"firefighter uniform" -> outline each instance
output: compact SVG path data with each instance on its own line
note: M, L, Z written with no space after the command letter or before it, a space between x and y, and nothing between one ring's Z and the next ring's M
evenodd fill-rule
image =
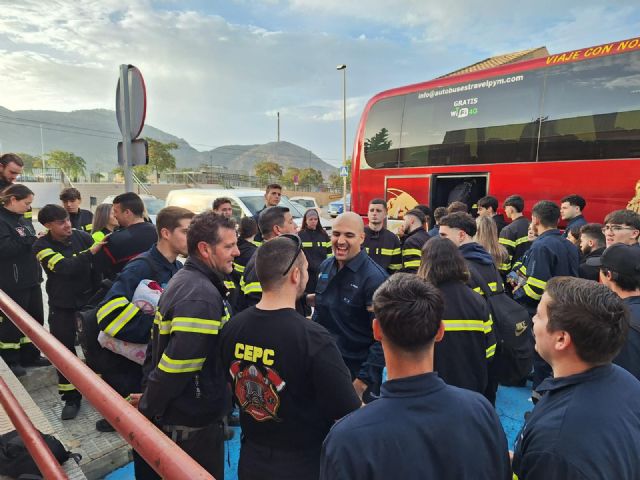
M365 227L365 238L363 246L367 253L373 260L390 274L394 273L402 269L402 253L400 240L396 235L384 227L379 231L375 231L368 227Z
M93 244L92 238L88 233L77 230L72 230L72 235L67 241L61 242L54 240L49 233L37 240L33 246L33 252L47 274L46 289L48 295L49 313L48 319L50 332L70 351L75 355L76 322L75 318L76 312L84 306L94 292L97 282L93 274L92 263L92 255L89 249ZM79 399L81 395L62 373L58 371L58 390L64 402Z
M238 237L237 246L240 252L239 256L234 258L232 276L237 285L240 286L240 281L249 260L257 248L257 247L254 243Z
M512 221L509 225L505 226L500 232L499 237L499 243L506 247L509 257L507 264L500 268L501 273L505 274L512 270L515 265L529 248L532 245L528 238L528 230L530 222L523 215Z
M583 215L578 215L570 220L567 224L564 231L562 235L564 239L568 237L569 230L570 231L573 229L582 227L588 223L584 217Z
M75 229L91 233L92 230L93 214L90 210L78 209L78 212L69 214L72 226Z
M299 232L299 236L302 241L302 249L308 261L308 280L305 292L310 293L314 293L316 287L320 264L328 257L332 255L332 249L329 237L319 224L316 230L310 230L306 229Z
M42 280L41 271L38 261L32 251L32 246L37 238L31 222L25 219L24 215L11 212L5 208L0 207L0 288L31 315L38 323L44 324L44 317L40 284ZM31 342L4 314L0 311L0 355L9 365L21 363L28 364L38 359L40 353Z
M431 237L423 228L417 228L417 229L406 234L403 239L403 243L401 248L403 265L402 270L403 272L414 273L420 268L421 260L422 248Z
M169 436L191 456L216 478L224 478L224 445L222 419L231 411L231 400L224 369L219 359L219 333L229 319L229 306L225 299L227 291L218 273L212 270L196 257L192 256L173 278L161 298L153 325L151 345L151 371L146 381L146 388L139 405L139 410Z

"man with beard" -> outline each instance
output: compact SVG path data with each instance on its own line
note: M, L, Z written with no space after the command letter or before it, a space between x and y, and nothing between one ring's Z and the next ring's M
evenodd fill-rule
M13 153L7 153L0 156L0 192L15 182L18 176L20 176L24 167L24 162L19 156Z
M579 269L579 277L587 279L597 281L599 280L599 268L588 263L589 259L599 258L602 254L605 248L606 241L605 236L602 230L603 224L591 223L582 226L580 230L580 248L581 254Z

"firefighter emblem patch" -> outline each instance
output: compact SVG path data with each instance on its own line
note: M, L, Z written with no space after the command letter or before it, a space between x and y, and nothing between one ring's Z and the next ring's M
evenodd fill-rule
M238 360L231 364L230 372L234 380L234 392L243 411L253 417L256 421L261 422L269 420L280 421L277 415L280 404L279 392L285 387L286 383L274 369Z

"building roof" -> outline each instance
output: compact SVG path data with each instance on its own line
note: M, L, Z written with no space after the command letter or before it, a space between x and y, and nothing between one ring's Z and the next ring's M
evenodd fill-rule
M543 58L550 55L546 47L542 46L543 47L534 48L526 50L494 56L447 74L443 75L437 78L444 78L482 70L523 61L538 58Z

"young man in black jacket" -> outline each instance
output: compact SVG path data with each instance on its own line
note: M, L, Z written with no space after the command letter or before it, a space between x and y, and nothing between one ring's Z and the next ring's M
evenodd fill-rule
M223 366L219 359L219 335L230 316L230 306L226 300L227 291L222 278L232 272L234 258L239 255L234 221L210 211L196 215L187 233L188 257L186 264L170 281L160 300L153 326L151 346L150 369L144 393L139 402L139 410L153 422L217 479L224 479L224 429L223 418L231 411L231 400ZM136 479L160 478L143 462L136 462Z
M88 301L97 287L97 280L92 268L92 259L102 246L102 243L94 243L90 234L73 228L67 211L59 205L47 204L38 212L38 221L47 229L47 233L36 241L33 246L33 252L47 274L46 290L48 295L49 313L48 321L50 332L70 351L75 355L76 314ZM61 414L62 421L75 418L80 407L81 395L71 383L58 370L58 390L65 404Z
M606 242L605 236L602 230L604 225L596 223L584 224L580 229L580 250L581 252L579 268L579 277L587 279L597 281L599 280L599 268L588 263L588 260L600 257L605 250Z
M431 237L426 231L424 226L426 221L426 217L422 211L417 209L412 209L404 215L404 235L402 241L401 251L402 255L402 271L409 273L416 273L421 263L421 254L422 248Z
M369 224L365 228L365 239L363 247L374 261L390 274L397 272L402 268L402 255L400 239L393 233L386 228L385 223L387 215L387 209L386 202L382 199L374 199L369 203L368 210L368 216Z
M82 201L80 191L73 187L69 187L62 190L59 197L62 203L64 208L68 213L70 218L71 224L74 229L80 230L91 233L92 229L93 215L91 211L79 208Z

